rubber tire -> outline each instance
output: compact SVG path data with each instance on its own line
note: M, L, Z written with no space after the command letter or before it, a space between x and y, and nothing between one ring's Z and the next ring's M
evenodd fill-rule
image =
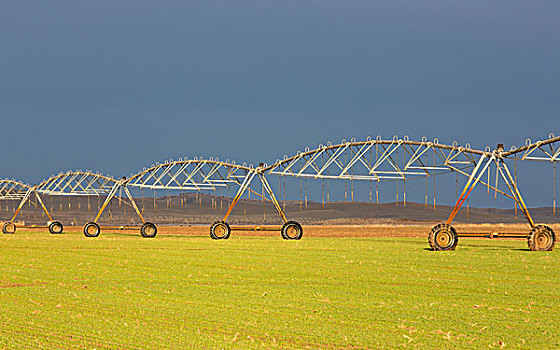
M16 226L14 223L10 222L7 222L3 224L2 231L5 234L14 234L16 231Z
M94 222L90 222L85 225L83 231L85 236L88 237L98 237L100 233L100 228L98 224ZM95 228L97 230L92 233L88 232L91 227Z
M60 222L56 221L54 221L50 223L48 228L50 233L53 234L61 234L63 231L63 226Z
M430 248L434 251L446 251L455 250L458 243L458 236L456 230L450 225L445 223L441 223L434 226L431 231L428 237L428 241ZM443 233L446 233L450 235L450 243L446 245L442 246L438 240L438 236Z
M156 236L157 232L157 228L155 224L149 222L145 222L141 227L140 232L142 237L147 238L152 238Z
M528 246L531 251L552 251L554 247L555 243L555 233L550 227L545 225L539 224L534 227L529 234L527 241ZM549 243L544 246L539 242L539 238L544 235L548 236Z
M282 226L281 233L282 238L286 240L299 240L302 238L303 232L302 226L297 222L293 221L288 221ZM291 231L291 230L295 228L297 230L294 236Z
M216 221L211 225L210 230L210 237L215 240L223 239L227 239L230 237L231 231L229 224L224 221ZM217 232L215 231L218 229L225 231L222 235L219 231Z

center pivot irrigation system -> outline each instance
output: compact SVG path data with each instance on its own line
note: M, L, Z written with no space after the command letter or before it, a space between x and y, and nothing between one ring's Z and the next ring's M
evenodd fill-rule
M284 239L300 239L304 233L300 223L288 220L267 179L271 176L299 178L307 183L307 180L323 181L323 202L326 196L329 200L329 180L343 180L346 185L350 181L352 200L354 195L353 181L367 181L370 185L370 202L375 187L375 199L379 202L378 185L384 181L402 182L404 187L403 200L406 205L406 181L424 178L426 190L425 202L427 207L429 179L433 179L435 209L436 175L453 172L466 177L466 183L446 221L434 226L429 234L428 240L432 250L454 250L460 237L489 237L484 233L458 233L451 224L476 185L480 184L488 189L512 199L524 215L530 227L528 234L497 234L490 237L526 238L531 250L552 250L555 244L555 234L550 227L542 224L535 224L518 187L517 174L517 161L544 161L554 165L554 177L556 164L560 157L560 138L550 134L548 139L534 142L528 139L522 147L505 150L501 143L493 151L488 147L484 150L473 149L470 145L460 146L455 142L450 145L440 144L438 139L414 141L407 137L387 139L378 138L359 141L354 139L336 144L327 143L314 149L307 148L290 157L286 156L271 165L262 163L256 166L211 158L207 159L199 158L171 160L153 165L120 180L93 172L72 171L56 175L33 187L14 180L0 180L0 199L15 199L21 202L10 221L3 225L3 233L14 233L16 228L14 222L20 210L34 193L36 200L35 204L43 209L49 219L48 225L50 233L62 233L62 223L53 220L40 195L57 196L106 196L94 219L84 226L84 234L89 237L97 237L101 231L98 220L112 199L116 197L119 201L133 208L142 222L140 232L143 237L154 237L157 233L156 225L145 220L129 189L202 192L228 188L237 190L223 218L210 226L210 236L214 239L228 239L232 230L248 230L279 231ZM227 220L239 200L247 192L252 193L273 204L283 222L283 226L230 226ZM256 177L261 181L262 193L258 193L251 189L250 184ZM554 208L556 207L556 190L554 186ZM495 181L491 181L491 171L495 174Z
M65 173L61 173L48 179L40 184L37 188L39 192L52 196L106 196L105 200L99 210L93 221L87 223L84 227L84 235L88 237L98 237L101 231L99 224L97 222L111 200L115 197L119 190L125 192L126 198L122 197L122 193L118 198L120 202L130 206L135 210L143 223L139 231L143 237L155 237L157 230L155 225L146 221L137 206L131 194L126 185L127 181L125 178L117 180L109 176L91 172L74 171L70 171ZM117 227L106 227L110 229L114 229ZM124 225L120 228L125 229Z
M357 180L376 182L376 197L378 193L377 184L381 181L402 181L406 189L406 182L415 178L424 177L426 181L426 205L428 200L427 191L429 177L433 178L435 192L435 181L437 173L452 172L466 176L468 179L447 220L434 226L427 237L432 250L453 250L457 246L459 237L488 237L485 233L471 233L459 234L451 224L453 220L475 187L479 183L494 191L514 200L524 215L531 228L529 234L501 234L489 237L519 238L526 238L530 249L534 251L551 251L555 244L555 232L548 226L534 222L517 185L517 161L543 161L551 163L555 168L560 156L560 138L550 134L548 139L535 142L527 139L525 145L519 148L513 147L507 152L500 143L494 151L487 147L484 151L473 149L468 144L463 147L455 143L448 145L440 144L438 140L428 141L424 138L420 141L413 141L405 137L401 139L395 137L391 140L383 140L379 137L373 140L343 142L337 145L327 144L312 150L307 149L292 157L286 157L264 170L271 174L326 180L330 179ZM491 167L495 168L495 183L491 184ZM506 162L515 162L513 176ZM556 203L556 192L554 187L554 207ZM486 183L482 178L486 173L488 177ZM403 199L406 204L406 190Z
M144 189L159 190L201 191L208 190L214 191L221 188L239 188L222 220L214 222L210 229L210 236L214 239L228 239L232 230L280 230L284 239L300 239L303 232L301 226L296 222L287 220L281 207L264 175L263 165L256 167L244 164L240 165L228 160L194 158L188 159L170 160L161 164L157 164L141 171L127 180L123 181L123 185ZM265 200L273 203L284 223L282 227L268 227L230 226L227 222L228 217L245 191L250 191ZM262 183L264 191L260 194L250 189L250 184L254 177L258 177Z
M16 229L15 221L19 213L24 206L25 203L29 201L35 205L40 206L43 211L45 212L49 219L46 226L33 226L36 227L48 227L50 233L55 234L63 233L63 226L59 221L54 221L49 211L44 204L37 188L37 186L31 186L18 181L6 179L2 179L0 182L0 199L16 200L20 201L19 205L15 211L10 221L4 223L2 227L2 232L5 234L11 234L15 233ZM37 201L35 204L29 199L34 195Z

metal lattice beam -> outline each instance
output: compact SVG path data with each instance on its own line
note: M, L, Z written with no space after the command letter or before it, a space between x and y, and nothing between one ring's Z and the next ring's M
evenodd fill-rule
M117 180L109 176L89 171L69 171L64 173L60 173L45 180L37 186L37 192L48 195L65 196L79 195L84 196L105 195L109 193L111 189L117 181Z
M503 158L516 158L525 161L539 161L556 162L560 160L560 136L556 137L552 134L550 134L548 139L533 142L529 139L526 139L525 145L518 148L514 147L509 151L501 153Z
M256 170L252 165L247 166L246 164L239 165L234 162L222 161L212 158L209 159L197 158L187 159L172 160L160 164L158 163L135 174L126 180L126 186L148 189L175 190L190 190L194 191L211 190L233 186L239 186L247 176L250 173Z
M14 200L12 199L20 200L25 197L26 194L31 187L30 185L15 180L9 179L0 179L0 199L3 200Z
M312 150L308 149L291 157L285 156L282 160L278 160L272 165L263 167L262 171L270 174L319 179L365 180L376 181L407 180L411 178L426 177L438 172L448 172L475 166L478 156L492 154L489 150L482 151L471 148L469 144L464 146L440 144L438 140L428 141L424 138L420 141L412 141L405 137L401 139L395 137L389 141L379 138L362 141L351 140L349 143L344 140L339 144L328 143Z

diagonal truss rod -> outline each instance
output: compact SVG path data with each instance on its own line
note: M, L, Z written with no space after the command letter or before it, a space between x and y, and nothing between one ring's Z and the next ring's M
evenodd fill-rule
M118 190L121 188L123 189L130 202L131 205L134 209L140 218L143 223L145 223L145 220L143 216L137 206L132 195L126 185L125 180L121 180L114 184L110 191L93 221L93 222L97 222L106 208L110 202L115 196ZM123 200L120 197L119 200Z
M6 179L2 179L0 182L0 199L4 199L13 200L13 199L20 200L24 197L30 187L29 185L22 183L18 181Z
M42 194L48 195L65 196L83 196L104 195L108 193L112 187L117 181L111 177L87 171L86 172L78 171L69 171L65 173L61 173L46 180L37 186L37 191Z
M337 145L327 144L327 146L320 145L317 149L299 152L293 157L285 156L283 160L277 160L275 164L265 167L263 171L270 174L305 178L380 181L404 180L408 178L432 176L436 172L451 172L453 167L475 167L477 157L484 154L490 156L491 152L472 149L469 144L462 147L456 144L450 145L441 145L436 138L432 143L424 139L420 142L410 140L406 137L400 140L396 137L391 140L383 140L379 138L374 140L343 142ZM434 163L430 165L427 160L429 153L433 153Z
M288 222L280 204L276 198L273 191L264 174L256 170L249 172L240 186L225 215L224 216L223 221L226 221L239 200L242 196L245 191L249 188L250 184L253 179L257 174L263 186L269 197L269 201L271 201L274 205L284 223ZM264 196L260 196L265 200Z
M34 194L39 203L41 207L48 217L50 221L53 221L52 217L48 210L44 204L40 196L36 190L36 187L30 187L28 189L23 197L20 202L17 209L16 210L11 219L10 222L14 222L18 214L25 204L30 198L32 194Z
M513 195L515 200L520 207L524 215L532 228L534 228L535 224L523 199L514 178L511 174L508 168L506 163L501 159L497 164L497 168L502 177ZM504 171L507 176L508 177L504 176Z
M284 223L287 223L288 220L287 220L285 215L282 209L280 204L276 198L272 189L270 185L263 174L259 174L262 183L270 198L270 199L273 203Z
M510 151L503 152L501 157L507 158L518 157L522 160L544 161L555 162L559 160L560 154L560 136L554 136L554 134L550 134L548 139L540 140L533 142L529 139L526 140L525 145L518 148L513 147Z
M158 164L131 176L127 182L127 186L149 189L184 190L202 191L228 187L237 183L253 168L233 163L223 162L211 158L210 160L194 158L195 159L173 161L172 160L162 164Z
M454 218L480 179L494 159L494 156L491 156L486 162L481 172L478 171L486 158L486 155L482 155L464 187L462 192L457 201L451 213L446 222L447 224L451 224Z
M227 211L225 215L224 216L223 221L226 221L236 204L243 194L244 192L249 186L253 178L256 174L256 172L250 172L245 178L238 190Z

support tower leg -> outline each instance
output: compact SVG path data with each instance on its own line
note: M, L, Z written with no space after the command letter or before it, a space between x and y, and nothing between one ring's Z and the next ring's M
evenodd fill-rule
M490 157L486 160L488 158L484 153L478 161L462 191L453 209L446 222L435 225L429 234L428 239L429 244L432 250L439 251L454 250L458 243L458 235L455 229L451 225L453 220L482 176L484 174L494 158Z

